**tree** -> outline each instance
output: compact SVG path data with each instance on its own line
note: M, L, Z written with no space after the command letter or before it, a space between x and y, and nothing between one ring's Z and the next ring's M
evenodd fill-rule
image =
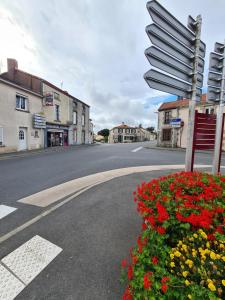
M99 135L103 135L101 136L108 137L109 135L109 129L103 129L99 131L98 134Z
M154 132L155 130L155 128L153 127L149 127L145 129L150 132Z

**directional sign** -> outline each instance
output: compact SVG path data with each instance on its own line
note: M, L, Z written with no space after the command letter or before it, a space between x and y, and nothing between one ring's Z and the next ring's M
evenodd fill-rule
M153 46L152 46L146 50L145 54L149 61L151 65L160 69L177 77L190 83L192 83L192 68L176 59L157 48ZM197 81L197 85L198 87L202 87L203 81L203 75L199 73L198 72Z
M212 71L220 73L222 73L223 65L223 56L217 53L213 52L211 52L210 55L209 70Z
M195 48L195 34L191 31L185 26L181 23L171 14L162 6L157 2L157 1L153 0L147 3L147 8L154 22L185 45L190 48L194 50ZM204 59L206 47L204 43L201 41L200 48L200 53L199 53Z
M211 72L209 72L208 81L208 85L214 87L220 88L221 86L222 74Z
M171 77L167 75L152 69L145 73L144 77L149 86L152 88L172 94L187 98L190 98L192 90L192 85L187 83ZM197 100L200 100L201 93L201 89L199 87L197 90Z
M208 87L208 101L219 101L220 99L220 88L210 87Z
M194 61L194 52L189 48L188 48L181 43L156 24L151 24L146 27L146 32L152 43L153 44L158 47L164 51L165 51L184 63L190 65L190 67L193 67ZM198 61L199 61L197 71L203 73L204 71L204 61L205 60L200 57L199 56Z
M214 48L214 52L218 53L222 55L223 55L224 49L224 44L223 44L216 42Z

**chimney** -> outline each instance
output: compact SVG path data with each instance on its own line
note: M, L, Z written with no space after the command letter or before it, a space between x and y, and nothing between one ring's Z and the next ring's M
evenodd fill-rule
M7 58L7 63L8 71L18 69L18 64L17 60L11 58Z
M122 126L123 125L126 123L122 122Z

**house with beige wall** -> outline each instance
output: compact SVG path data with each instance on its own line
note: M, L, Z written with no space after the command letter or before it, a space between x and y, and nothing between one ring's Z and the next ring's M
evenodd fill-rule
M90 139L90 106L47 81L41 78L18 69L18 62L14 59L8 59L8 68L7 72L0 74L0 152L7 152L36 149L45 147L62 146L66 146L76 144L88 144Z
M188 117L189 115L189 99L180 99L175 101L167 102L162 103L158 110L158 137L157 142L158 146L165 147L171 147L175 148L177 147L186 148L187 140ZM208 103L206 100L206 94L201 95L201 101L196 105L196 109L200 112L207 113L211 114L216 113L218 105L214 103ZM175 125L170 123L175 119L181 120Z

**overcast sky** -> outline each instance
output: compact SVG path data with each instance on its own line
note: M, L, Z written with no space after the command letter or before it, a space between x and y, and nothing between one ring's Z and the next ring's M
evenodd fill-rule
M21 69L44 78L60 87L60 83L63 79L63 89L87 103L91 106L91 116L95 125L95 131L104 128L110 128L122 122L132 125L155 126L157 118L156 110L163 100L171 100L170 96L149 88L143 78L143 74L151 68L144 54L144 50L150 46L150 42L145 32L145 27L152 22L146 8L146 0L115 0L111 1L99 0L0 0L0 35L1 39L0 54L0 61L3 65L2 72L5 68L7 57L16 58ZM212 51L215 40L222 43L225 38L225 0L191 0L187 1L175 0L163 0L159 2L164 6L182 22L186 25L188 15L196 16L201 13L203 19L202 40L207 44L207 52L205 73L207 73L208 63L208 52Z

